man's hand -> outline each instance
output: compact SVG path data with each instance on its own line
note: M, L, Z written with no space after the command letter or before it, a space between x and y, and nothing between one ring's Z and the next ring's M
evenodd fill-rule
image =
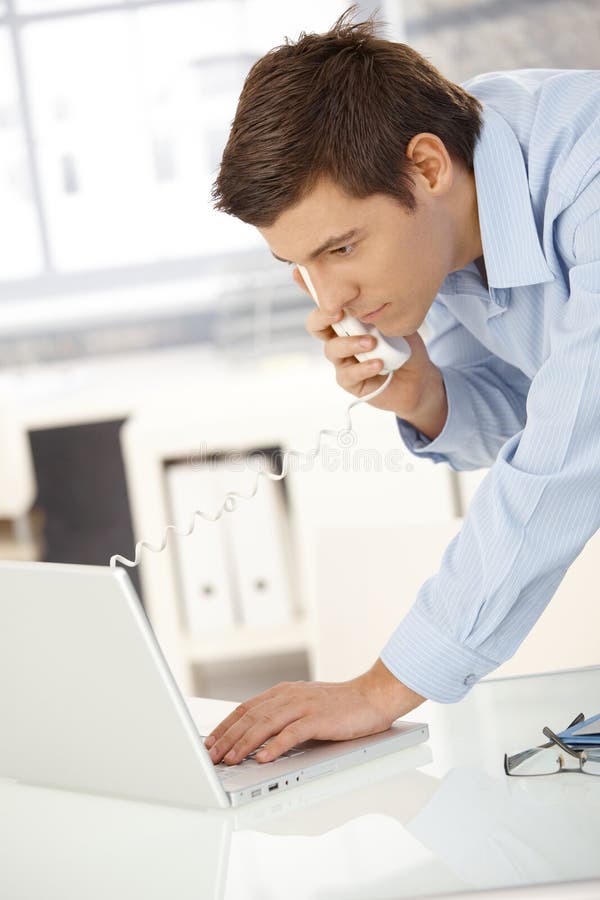
M421 335L417 331L403 336L410 346L411 356L394 374L387 389L367 403L383 411L390 411L400 418L407 421L432 440L442 432L448 416L448 404L442 372L431 360ZM376 339L371 335L339 337L331 325L342 318L342 312L330 317L317 307L307 317L305 326L308 333L324 342L325 357L334 365L337 383L345 390L359 398L374 391L384 383L385 377L379 374L383 364L382 360L359 362L355 354L375 348ZM295 282L309 294L300 272L296 267L293 274Z
M337 382L344 390L357 397L361 397L381 386L386 378L379 373L383 365L383 360L359 362L356 355L367 350L373 350L377 340L371 335L343 337L336 334L331 325L342 318L341 313L334 317L326 315L319 309L313 309L306 319L305 327L309 334L324 342L324 355L334 365ZM396 371L388 389L368 403L383 411L391 411L403 418L407 419L429 401L428 395L440 371L431 361L425 345L419 333L403 335L411 350L411 356L403 366Z
M342 683L304 682L282 683L243 703L206 738L205 744L214 763L236 764L266 741L266 746L256 754L255 759L260 762L270 762L294 746L309 739L332 740L345 740L385 731L398 718L420 705L425 699L398 681L378 659L370 670L357 678Z

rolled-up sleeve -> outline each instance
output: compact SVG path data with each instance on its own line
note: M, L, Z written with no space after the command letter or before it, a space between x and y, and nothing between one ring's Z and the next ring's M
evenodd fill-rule
M526 402L526 425L501 445L497 458L473 497L461 531L444 552L439 572L423 585L409 614L393 634L380 655L383 662L398 679L423 696L442 702L458 701L478 679L512 656L552 598L567 570L600 525L600 260L600 215L596 214L585 222L576 234L576 263L569 271L570 296L553 322L549 339L550 352L531 383Z

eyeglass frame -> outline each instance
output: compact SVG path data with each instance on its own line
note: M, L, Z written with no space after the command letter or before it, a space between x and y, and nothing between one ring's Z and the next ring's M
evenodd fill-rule
M585 775L590 775L598 777L600 773L586 772L582 765L587 761L588 757L585 749L575 749L565 744L547 725L543 729L543 734L551 740L546 743L530 749L547 749L554 745L558 746L563 752L577 759L579 763L579 768L564 768L562 756L559 756L560 768L554 772L540 773L526 773L510 772L508 765L508 760L519 754L514 754L509 757L508 754L504 754L504 766L505 774L510 777L538 777L567 772L578 772ZM568 729L585 720L584 714L580 713L567 727Z

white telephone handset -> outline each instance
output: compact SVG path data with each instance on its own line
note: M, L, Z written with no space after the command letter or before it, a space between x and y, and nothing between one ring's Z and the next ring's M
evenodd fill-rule
M377 339L377 343L374 349L355 354L360 363L372 359L382 359L383 367L378 374L385 375L398 369L408 360L411 354L410 346L403 337L390 337L384 338L374 326L366 325L356 318L346 315L339 321L332 323L332 327L338 336L353 336L370 335ZM318 298L308 272L304 266L298 266L304 281L312 296L315 303L319 306Z

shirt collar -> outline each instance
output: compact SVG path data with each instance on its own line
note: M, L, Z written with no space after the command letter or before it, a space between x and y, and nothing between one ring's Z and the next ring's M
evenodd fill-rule
M495 288L500 289L552 281L554 277L545 259L540 243L533 213L525 163L520 145L512 129L503 117L492 108L484 104L482 130L474 151L474 169L483 252L490 292Z

